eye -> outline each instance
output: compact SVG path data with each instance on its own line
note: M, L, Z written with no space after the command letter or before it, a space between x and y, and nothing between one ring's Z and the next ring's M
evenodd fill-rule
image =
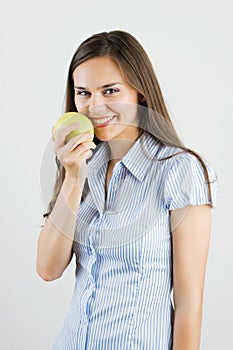
M76 95L85 96L86 96L91 94L87 91L83 90L74 90L76 91Z
M104 94L107 95L111 95L115 93L119 92L119 89L111 88L104 90Z

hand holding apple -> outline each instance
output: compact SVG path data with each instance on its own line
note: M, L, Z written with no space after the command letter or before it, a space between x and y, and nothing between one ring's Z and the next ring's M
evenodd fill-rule
M93 133L93 137L87 141L92 141L94 137L94 128L90 120L84 115L80 113L76 112L67 112L60 117L55 124L52 132L54 139L56 139L58 131L59 130L65 126L67 126L74 123L79 123L79 124L78 128L68 134L65 139L65 143L69 142L72 138L83 133L89 132Z
M82 184L83 173L81 170L81 168L85 167L86 161L88 159L92 156L92 151L96 146L94 142L92 142L94 135L93 125L88 118L80 113L74 112L69 112L62 115L57 121L53 128L52 132L54 143L54 151L58 159L66 170L66 177L77 178Z

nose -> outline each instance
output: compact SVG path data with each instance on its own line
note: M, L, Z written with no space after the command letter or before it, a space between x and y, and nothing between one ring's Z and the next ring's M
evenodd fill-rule
M90 114L91 113L98 113L104 110L105 108L105 104L104 97L101 92L96 91L98 92L93 92L90 98L89 99L89 106L88 106Z

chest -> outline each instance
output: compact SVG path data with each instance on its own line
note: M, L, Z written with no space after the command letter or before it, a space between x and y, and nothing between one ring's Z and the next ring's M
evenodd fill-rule
M108 164L105 180L105 201L107 200L108 188L109 181L111 177L114 165L114 163L108 163Z

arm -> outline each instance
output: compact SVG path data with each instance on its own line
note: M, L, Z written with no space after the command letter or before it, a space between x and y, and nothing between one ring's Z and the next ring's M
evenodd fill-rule
M51 281L60 277L61 277L64 271L69 264L72 258L72 248L76 222L76 216L81 198L81 193L80 188L78 185L78 180L72 178L66 177L63 184L55 205L43 228L40 233L38 241L37 252L36 270L40 277L46 281Z
M94 148L97 146L92 142L87 141L93 134L88 132L83 133L73 138L67 143L65 143L65 137L78 126L75 123L64 127L58 131L56 140L54 138L54 150L65 169L65 178L62 185L54 207L47 220L45 225L41 231L38 239L36 269L38 274L46 281L50 281L61 277L64 271L69 264L72 258L72 249L76 224L77 215L81 199L84 182L87 175L87 167L85 164L86 159L92 155L90 148Z
M173 350L199 350L201 334L202 310L205 274L208 254L211 226L211 210L209 205L198 205L176 210L171 213L171 221L173 248L173 267L174 289L173 293L175 309L174 331L173 342Z

